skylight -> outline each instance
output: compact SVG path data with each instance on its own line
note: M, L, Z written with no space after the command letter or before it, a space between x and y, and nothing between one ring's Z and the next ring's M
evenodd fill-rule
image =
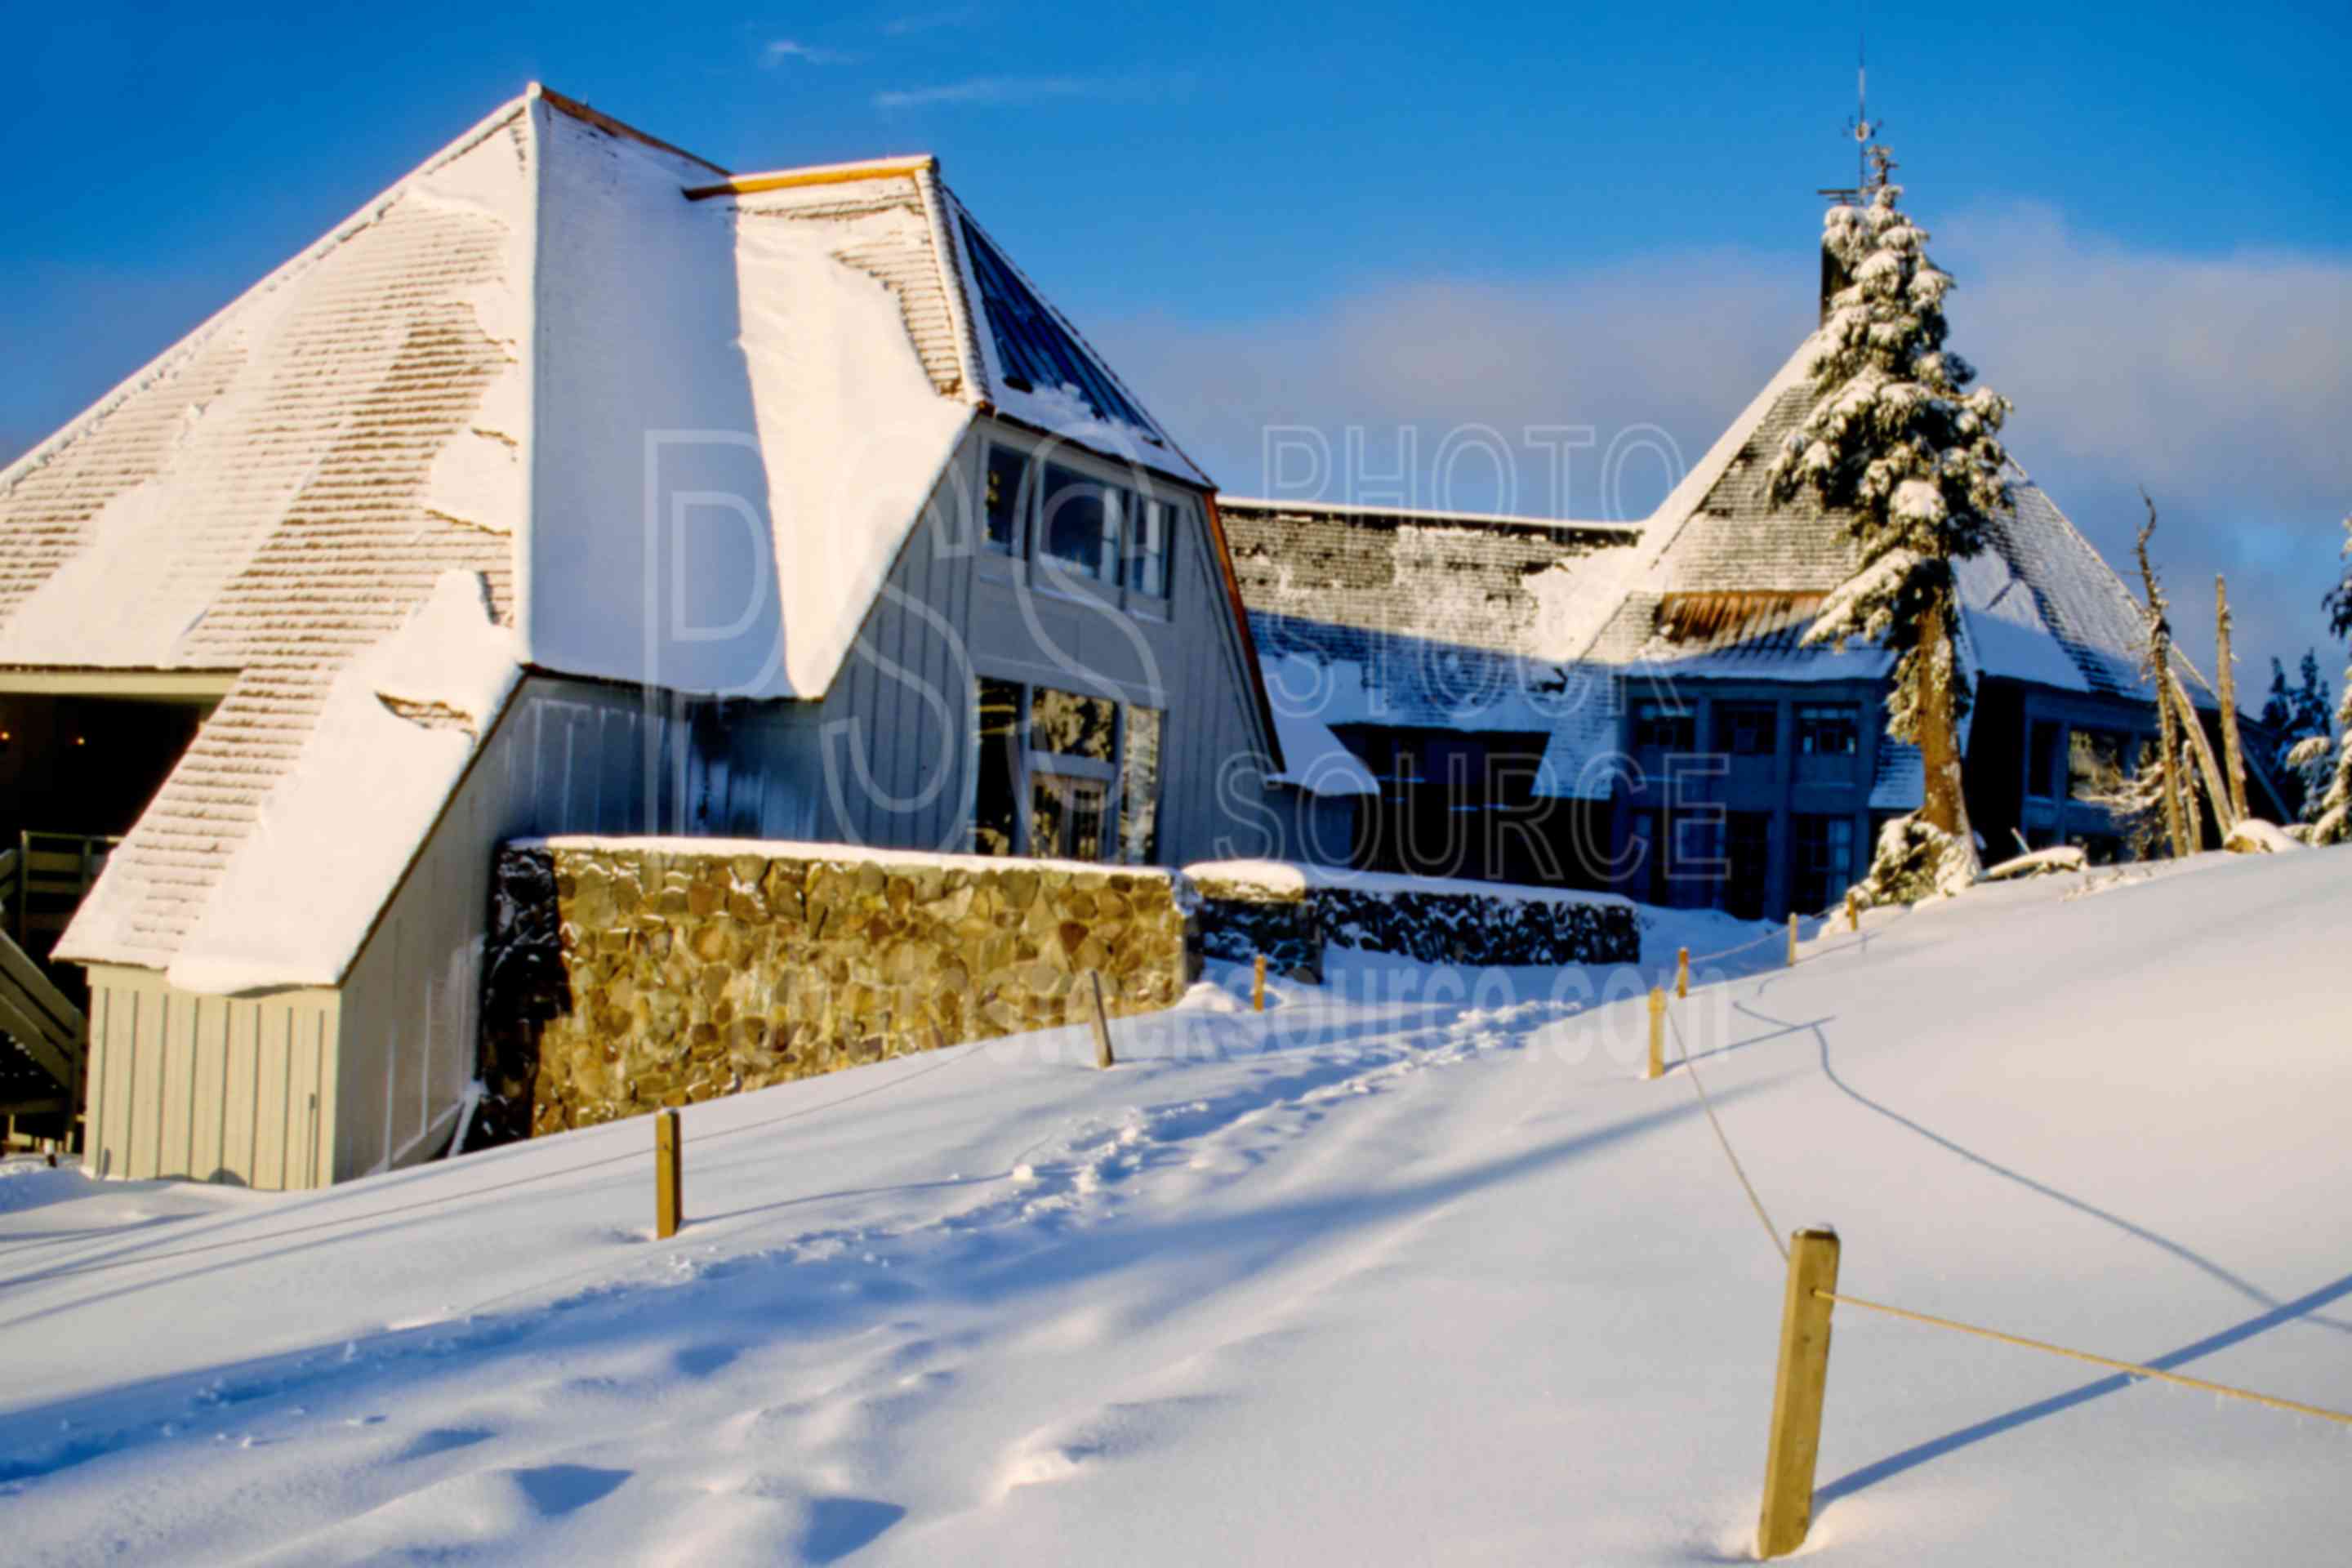
M1128 425L1153 439L1150 421L1061 323L967 216L961 220L965 246L981 293L1006 387L1019 392L1047 392L1069 387L1103 420Z

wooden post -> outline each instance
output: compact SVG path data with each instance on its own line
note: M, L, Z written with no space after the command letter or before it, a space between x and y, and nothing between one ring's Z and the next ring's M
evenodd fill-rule
M1849 888L1846 893L1844 900L1850 932L1859 932L1859 907L1854 889Z
M1664 1076L1664 1044L1666 1018L1666 1002L1663 989L1654 987L1649 995L1649 1016L1648 1050L1645 1079L1654 1079Z
M1116 1064L1099 971L1089 970L1087 973L1091 987L1092 1007L1092 1025L1096 1047L1096 1065L1098 1070L1108 1069Z
M1688 994L1690 957L1687 947L1678 948L1676 980L1676 994L1678 998L1686 998Z
M682 1221L682 1138L678 1115L675 1109L658 1111L656 1121L656 1237L666 1240L675 1236Z
M1265 1010L1265 993L1266 968L1265 958L1262 952L1255 956L1253 992L1253 1010L1261 1013Z
M1793 967L1798 964L1799 916L1792 910L1788 918L1787 966Z
M1832 1301L1838 1280L1840 1242L1833 1230L1824 1227L1796 1232L1791 1238L1757 1552L1764 1560L1789 1554L1803 1543L1810 1527L1831 1337Z

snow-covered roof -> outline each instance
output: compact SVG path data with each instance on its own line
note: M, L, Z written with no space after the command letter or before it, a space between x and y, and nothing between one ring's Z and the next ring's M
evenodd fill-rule
M1856 559L1846 514L1801 493L1782 500L1769 492L1769 470L1785 436L1801 423L1814 397L1807 374L1818 345L1809 336L1653 517L1641 550L1644 586L1664 607L1689 595L1825 594L1846 579ZM2147 689L2137 668L2144 639L2137 603L2114 571L2021 468L2011 472L2012 508L1994 519L1988 550L1958 570L1967 652L1978 674L2007 677L2069 689L2137 696ZM1844 656L1797 647L1788 627L1775 624L1760 639L1792 679L1801 668L1825 676L1882 674L1885 656L1874 649L1852 648ZM1591 649L1598 658L1642 659L1660 650L1663 625L1655 623L1637 642ZM1731 651L1720 647L1707 650L1718 659ZM1703 673L1685 665L1676 674Z
M942 184L929 157L740 178L533 84L0 474L0 667L236 671L231 689L122 847L58 950L70 959L163 967L193 987L337 983L454 782L443 752L471 753L520 668L651 683L684 691L771 698L823 696L943 468L983 409L1205 489L1208 481ZM459 629L471 657L500 665L454 681L487 710L400 703L398 660L361 657L386 647L427 606L443 632L469 614L496 636ZM365 884L354 900L268 931L229 928L222 893L271 865ZM352 750L351 682L373 679L370 748ZM364 787L373 816L310 807ZM682 555L685 581L658 581Z

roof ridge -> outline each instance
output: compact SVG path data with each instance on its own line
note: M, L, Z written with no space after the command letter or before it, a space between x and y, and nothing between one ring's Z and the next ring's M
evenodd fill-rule
M528 84L523 98L542 100L552 109L604 132L698 163L725 177L731 177L730 171L709 160L652 135L535 80Z
M1306 500L1284 500L1221 494L1220 504L1228 508L1311 510L1362 516L1426 521L1513 524L1559 530L1640 533L1643 523L1538 517L1531 514L1485 512L1457 510Z
M939 163L935 155L927 153L887 156L841 163L793 166L778 170L728 174L726 178L715 184L687 187L684 194L688 200L699 200L728 195L750 195L773 190L897 177L919 178L926 171L935 172Z

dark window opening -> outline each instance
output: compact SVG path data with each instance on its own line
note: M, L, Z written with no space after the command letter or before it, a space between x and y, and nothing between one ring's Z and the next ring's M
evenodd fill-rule
M1727 817L1727 870L1723 904L1727 912L1743 919L1754 920L1762 918L1770 863L1769 830L1771 818L1769 813L1735 812Z
M985 479L985 542L992 549L1017 555L1023 552L1023 524L1026 504L1028 460L1023 452L992 445L988 448Z
M2032 724L2028 762L2027 792L2030 796L2047 799L2056 796L2060 759L2061 726L2050 721L2036 721Z
M1777 751L1777 709L1770 704L1720 704L1716 710L1717 749L1736 756L1769 756Z
M1022 689L1019 684L983 678L978 681L978 773L974 822L974 850L980 854L1008 855L1015 854L1021 740Z
M1801 814L1793 818L1795 853L1793 899L1794 908L1803 913L1819 912L1840 900L1854 879L1854 821L1850 816Z
M1695 751L1695 718L1690 711L1663 701L1646 700L1636 703L1633 719L1633 742L1636 749L1687 753Z

